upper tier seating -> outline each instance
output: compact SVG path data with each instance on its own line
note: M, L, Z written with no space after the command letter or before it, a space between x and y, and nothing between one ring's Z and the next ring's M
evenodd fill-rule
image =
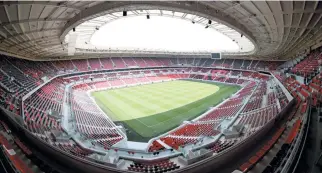
M12 65L13 65L18 68L26 75L30 76L36 80L37 84L41 83L41 77L47 76L52 77L55 75L58 70L50 61L48 62L40 62L34 63L31 61L20 59L10 57L6 57Z
M90 70L89 65L87 60L73 60L72 63L74 64L78 71L88 71L89 68Z
M249 70L253 70L257 68L256 67L260 61L256 60L252 60L249 66L248 67Z
M308 77L314 73L316 73L318 69L319 65L319 60L321 60L322 58L322 54L321 54L317 52L314 52L309 55L303 60L292 68L291 72L299 75L304 77Z
M249 65L250 65L252 61L250 60L244 60L242 65L241 68L241 69L245 69L248 70L249 69Z
M115 66L113 62L110 58L104 58L100 59L102 65L104 69L114 69Z
M112 61L114 66L112 66L116 69L122 68L126 68L127 67L125 63L122 58L111 58L111 62Z
M127 67L129 67L138 66L134 59L130 57L128 58L120 58L123 60Z
M74 64L73 64L71 60L66 60L62 61L54 61L52 62L55 67L60 71L74 71L76 68ZM81 61L83 60L78 60Z
M88 61L90 69L91 70L100 70L102 66L100 60L101 59L89 59Z
M160 62L151 58L145 58L144 61L146 62L147 66L153 67L160 66L161 66Z
M236 84L238 79L239 78L229 78L224 82L229 83Z
M10 57L1 55L1 65L0 69L10 77L14 77L16 79L17 83L29 89L31 89L44 82L40 79L45 76L50 77L48 78L55 76L58 72L63 73L73 71L84 71L105 69L126 68L129 66L152 67L159 66L170 66L170 58L148 58L150 57L142 58L108 58L73 60L69 60L41 62L33 62ZM224 60L219 60L194 58L182 59L172 58L172 64L178 64L178 62L198 66L210 66L210 64L222 66L222 64L228 64L228 66L236 68L240 68L243 63L244 65L244 60L230 60L232 59ZM269 64L265 63L261 61L258 61L257 64L264 64L263 67L269 68Z
M11 78L7 76L7 75L0 71L0 84L2 87L6 89L6 91L13 93L18 91L20 88L20 86Z
M135 58L133 59L139 67L143 68L148 66L148 65L144 59L142 58Z
M4 58L0 58L0 72L3 74L0 74L0 76L9 78L12 81L14 81L26 90L30 91L33 88L37 86L37 82L36 79L31 76L28 76L24 74L21 70L12 65L12 63L8 62L8 60Z

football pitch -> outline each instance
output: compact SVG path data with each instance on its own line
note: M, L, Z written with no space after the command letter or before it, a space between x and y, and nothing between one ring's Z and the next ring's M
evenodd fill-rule
M102 110L117 124L122 124L127 130L128 139L132 141L145 142L152 138L168 131L180 125L183 121L190 120L200 115L209 109L209 107L216 105L240 89L239 86L226 85L218 83L208 82L204 82L189 80L179 80L167 82L156 83L102 91L93 92L92 95Z

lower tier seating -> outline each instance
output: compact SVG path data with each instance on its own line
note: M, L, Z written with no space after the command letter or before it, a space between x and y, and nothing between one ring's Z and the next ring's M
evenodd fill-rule
M144 172L159 173L172 171L180 168L180 166L169 160L164 160L166 161L160 161L149 163L141 163L135 162L128 167L128 170L131 171L140 172Z

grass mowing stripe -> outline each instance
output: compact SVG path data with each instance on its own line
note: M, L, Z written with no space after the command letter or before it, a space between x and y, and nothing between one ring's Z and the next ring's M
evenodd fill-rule
M132 97L132 99L135 99L142 103L144 106L144 108L147 104L145 103L151 103L148 105L152 105L149 107L156 109L160 109L161 106L164 110L165 109L171 106L171 105L165 102L161 104L154 104L152 103L156 103L162 95L161 93L159 94L154 95L152 89L151 91L141 92L135 92L131 95L127 95L130 97ZM145 97L140 97L140 96L144 96ZM140 100L136 99L139 98L140 98Z
M108 96L107 94L106 99L111 99L115 100L119 99L123 99L123 102L127 104L123 108L123 110L129 110L126 112L131 112L131 116L132 118L134 113L138 115L133 117L141 118L143 112L149 112L152 114L163 112L183 105L210 94L198 94L201 92L195 92L187 91L189 93L183 94L186 96L184 97L181 96L181 93L174 95L174 93L170 93L165 91L163 91L162 97L158 95L153 95L153 91L149 92L142 93L137 92L129 93L129 88L122 89L112 90L108 91ZM108 106L113 110L116 109L121 109L113 103ZM108 103L110 102L104 99L100 99L104 102ZM131 111L131 107L135 108L136 111ZM140 87L131 88L135 90ZM137 111L137 110L147 110L145 111ZM193 96L194 97L189 97L189 94ZM213 84L209 86L214 87ZM125 90L127 92L120 92ZM142 96L146 96L143 99ZM116 104L120 104L119 102ZM149 107L145 106L149 105ZM158 89L160 88L155 88Z
M151 84L105 91L103 91L92 93L98 104L107 114L111 116L113 120L121 123L131 130L127 132L129 140L140 141L146 141L150 138L165 132L179 125L185 120L190 120L207 110L210 106L214 106L222 101L222 98L226 98L239 89L239 87L226 85L218 83L189 81L183 80L175 81Z
M202 113L210 106L208 101L210 101L215 105L221 102L220 98L227 95L227 98L230 94L226 93L226 95L221 95L215 94L210 97L212 99L206 98L198 102L187 105L176 110L172 110L168 112L163 113L147 117L141 118L134 120L124 121L131 126L132 124L136 124L136 120L144 123L145 124L150 124L149 122L153 119L159 119L160 123L157 124L152 126L149 130L143 128L139 128L137 132L144 137L150 137L158 135L163 133L177 126L183 122L181 121L188 120L189 120ZM204 104L199 104L202 103ZM134 139L137 140L139 139Z
M186 95L187 97L181 97L172 93L168 95L164 95L164 92L166 91L161 91L160 94L155 95L151 96L147 95L139 101L145 104L145 103L154 103L161 98L159 97L162 96L163 96L163 100L172 100L176 102L182 103L186 103L187 102L186 99L189 98L187 99L195 98L197 94L198 95L201 93L196 92L191 94L191 91L189 91L182 93L182 95ZM136 92L132 94L134 98L137 97L137 98L142 95L147 94L145 93L152 94L156 92L157 91L151 91L153 92L147 91L145 92ZM171 107L172 102L171 104L169 104L166 102L157 102L156 108L161 106L161 107L166 109L170 107ZM193 96L187 96L188 93ZM153 104L152 105L152 107L156 107ZM207 94L200 94L202 95L206 95ZM205 97L203 96L198 96L201 97Z

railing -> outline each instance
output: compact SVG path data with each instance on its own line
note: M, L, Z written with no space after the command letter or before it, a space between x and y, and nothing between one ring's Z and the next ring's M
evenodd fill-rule
M289 92L284 86L276 77L273 73L270 74L274 77L275 81L280 87L285 94L288 100L289 101L293 99L293 98L292 96Z
M307 111L303 116L302 123L302 127L299 133L293 148L290 155L285 164L285 165L282 170L281 173L288 173L290 172L294 173L295 172L302 155L307 137L308 133L308 130L310 122L311 106L309 106L309 110L308 108ZM308 102L311 102L309 100L311 99L308 99ZM309 103L307 104L310 105Z

